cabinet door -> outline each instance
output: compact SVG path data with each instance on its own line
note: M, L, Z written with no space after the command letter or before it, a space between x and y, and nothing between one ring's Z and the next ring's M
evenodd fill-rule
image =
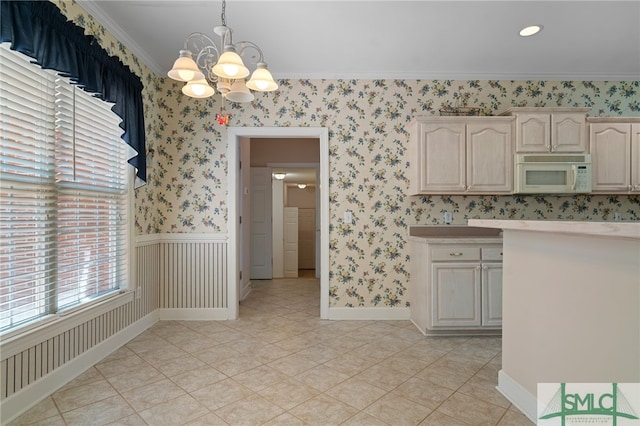
M551 146L550 137L551 133L550 128L551 119L549 114L539 114L518 113L516 120L516 152L520 153L535 152L549 152Z
M551 151L560 153L565 152L578 152L582 153L586 152L586 115L583 113L555 113L551 115L551 127L552 131L551 138Z
M419 189L423 193L463 192L465 188L465 123L426 123L420 126L419 149L420 180Z
M481 307L480 292L480 263L461 263L449 262L447 263L432 263L432 323L433 327L446 326L477 327L481 325L480 311Z
M631 179L632 191L636 192L640 192L640 124L632 124L631 131L631 148L630 152L631 158Z
M590 127L590 149L592 157L592 190L606 192L625 192L629 190L631 171L631 137L630 132L631 126L627 124L593 123Z
M501 326L502 324L502 263L484 263L482 267L482 326Z
M512 142L512 127L510 123L469 123L467 127L467 192L496 194L501 193L511 193L513 189L513 165Z

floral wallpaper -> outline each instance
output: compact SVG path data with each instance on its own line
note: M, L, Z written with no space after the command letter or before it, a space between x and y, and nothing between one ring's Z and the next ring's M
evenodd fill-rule
M223 109L230 114L229 126L323 126L329 128L330 162L330 298L332 306L406 306L410 259L406 228L412 224L441 224L444 209L453 213L453 223L464 224L468 218L555 219L612 220L616 211L626 220L640 220L640 197L618 196L440 196L424 197L408 196L407 168L411 160L405 156L409 139L408 126L415 115L435 114L445 105L463 104L481 107L484 115L494 115L512 106L589 106L594 116L640 115L640 82L498 81L312 80L281 80L279 90L271 94L257 94L254 102L247 104L222 103L219 95L204 101L194 100L180 94L181 84L166 80L164 87L160 114L168 120L157 150L158 177L152 172L151 180L156 202L137 206L142 213L152 209L154 221L139 224L143 233L164 232L226 232L226 128L215 123L215 115ZM344 210L354 211L354 224L346 224L341 220Z
M327 127L329 131L330 227L330 305L342 307L388 307L408 305L409 253L406 228L412 224L440 224L445 209L453 213L453 224L463 224L470 218L612 220L614 212L620 213L623 220L640 220L640 196L617 195L613 196L408 196L407 169L411 161L406 154L409 140L408 125L416 115L438 115L439 108L456 105L481 107L483 115L494 115L513 106L536 106L591 107L591 116L640 116L640 81L589 81L395 80L281 80L279 90L271 93L257 93L254 101L247 104L223 103L219 94L205 100L197 100L181 95L181 84L154 75L75 4L64 2L62 6L76 22L98 35L104 46L141 74L145 87L147 142L149 150L148 184L136 191L136 230L138 234L227 232L227 192L226 127L217 124L216 113L223 111L230 114L229 126ZM341 219L344 210L353 210L354 224L344 224Z

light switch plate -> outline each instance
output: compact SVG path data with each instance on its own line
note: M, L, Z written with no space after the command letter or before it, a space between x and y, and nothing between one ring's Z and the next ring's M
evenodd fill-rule
M444 223L447 224L451 224L452 220L452 216L450 212L449 211L445 211L444 214Z
M348 224L352 224L353 222L353 216L351 211L345 211L344 214L344 223Z

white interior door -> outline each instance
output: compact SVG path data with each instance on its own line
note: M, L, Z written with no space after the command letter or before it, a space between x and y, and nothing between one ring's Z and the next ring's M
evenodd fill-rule
M272 220L273 224L272 229L272 272L273 278L284 278L284 233L283 229L284 223L284 182L281 180L272 179Z
M298 277L298 207L284 207L284 277Z
M316 208L299 208L298 217L299 217L298 234L299 238L298 245L298 255L299 263L298 268L310 270L315 268L315 261L316 219Z
M270 168L251 167L251 224L250 228L251 242L251 262L250 275L251 279L272 279L272 205L271 182L271 173Z

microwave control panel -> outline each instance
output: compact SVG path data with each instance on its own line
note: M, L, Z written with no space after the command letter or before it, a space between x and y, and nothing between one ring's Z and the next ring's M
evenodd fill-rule
M576 168L576 173L575 188L576 192L591 192L591 175L589 170L589 166L585 165L577 165Z

